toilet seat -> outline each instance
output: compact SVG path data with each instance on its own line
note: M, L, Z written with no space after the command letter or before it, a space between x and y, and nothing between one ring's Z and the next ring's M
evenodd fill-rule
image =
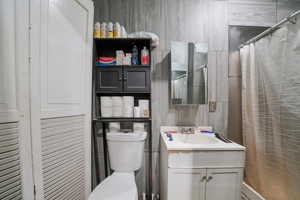
M107 177L101 184L97 186L91 194L89 198L89 200L138 200L137 188L136 186L134 173L132 172L114 172L111 176Z

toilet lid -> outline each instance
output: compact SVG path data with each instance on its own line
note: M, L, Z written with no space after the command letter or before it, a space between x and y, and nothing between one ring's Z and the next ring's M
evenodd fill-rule
M97 186L91 194L89 198L89 200L136 200L137 198L137 189L134 176L134 173L127 173L115 172L110 176L105 179L101 184Z

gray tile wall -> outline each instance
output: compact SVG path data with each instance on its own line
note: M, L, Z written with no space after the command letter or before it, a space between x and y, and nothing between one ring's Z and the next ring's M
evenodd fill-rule
M154 163L158 163L159 157L159 127L163 125L213 125L218 131L226 134L227 129L228 97L228 12L227 1L201 0L129 0L97 0L95 3L95 20L102 22L108 21L118 22L125 26L128 32L139 31L149 31L158 34L160 38L160 46L153 51L152 87L153 139ZM169 104L169 66L170 44L172 40L178 41L201 42L209 43L209 60L210 64L209 75L209 96L210 100L217 101L217 112L209 114L207 105L191 106L174 106ZM144 175L145 169L144 168L139 171L137 181L140 191L144 191L145 182ZM153 187L156 194L159 190L159 184L158 179L159 169L157 164L153 168L154 176L154 183Z
M125 26L128 32L139 31L149 31L158 34L160 38L160 46L153 51L152 89L153 93L153 130L154 140L153 150L158 152L159 134L159 127L162 125L216 125L218 131L226 134L227 129L223 119L227 119L228 85L228 17L227 1L203 0L191 0L187 1L181 0L130 0L126 1L116 0L99 0L95 2L95 20L119 22ZM169 99L168 95L169 89L168 79L170 61L169 63L170 44L172 40L178 41L201 42L205 42L209 44L209 59L212 65L212 69L209 74L210 100L217 100L218 113L208 113L208 109L206 105L192 106L173 106L169 104ZM219 120L222 125L218 126Z
M217 131L222 133L227 134L228 114L228 101L238 97L234 96L229 96L229 84L232 89L231 94L236 92L232 90L239 90L239 78L233 77L235 79L230 80L228 75L231 71L228 66L228 25L270 26L275 23L280 18L288 13L293 9L300 8L300 3L295 1L279 0L258 0L254 1L248 0L94 0L95 6L95 20L100 22L107 21L118 22L126 27L128 32L141 31L146 31L153 32L159 35L160 39L160 46L153 51L152 89L153 93L152 98L153 128L153 143L154 159L158 161L159 143L159 127L163 125L211 125L215 127ZM168 81L170 60L169 62L170 44L172 40L178 41L201 42L209 43L209 101L217 101L217 111L209 114L207 105L191 106L174 106L169 104L168 94L169 90ZM156 193L159 189L158 180L159 169L155 167L154 182L154 187ZM138 176L139 190L143 190L145 182ZM229 109L234 109L239 108L232 105Z

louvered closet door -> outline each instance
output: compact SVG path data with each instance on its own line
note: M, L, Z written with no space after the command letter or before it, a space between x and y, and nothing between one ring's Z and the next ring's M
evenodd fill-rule
M0 199L8 199L12 198L21 199L22 197L22 186L20 165L19 144L19 136L18 123L6 123L4 124L0 124L0 164L1 162L0 169Z
M36 195L37 199L54 200L82 200L86 199L90 192L91 154L90 138L91 132L91 101L92 53L93 8L93 4L91 0L31 0L31 13L30 15L32 24L31 35L31 54L32 58L31 69L31 118L34 167L34 176L36 187Z
M29 98L27 94L28 88L28 73L29 65L28 61L29 41L28 26L29 28L29 1L25 0L1 0L0 3L0 89L0 200L20 199L29 200L33 199L33 191L32 167L30 143L29 110Z
M45 199L84 199L85 189L86 189L85 174L85 154L84 131L84 115L79 116L65 117L60 118L43 119L41 123L42 133L42 170L44 190L44 195Z

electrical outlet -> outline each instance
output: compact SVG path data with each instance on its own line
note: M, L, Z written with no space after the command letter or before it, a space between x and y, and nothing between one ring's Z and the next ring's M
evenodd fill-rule
M209 101L209 112L216 112L216 109L217 105L216 101Z

